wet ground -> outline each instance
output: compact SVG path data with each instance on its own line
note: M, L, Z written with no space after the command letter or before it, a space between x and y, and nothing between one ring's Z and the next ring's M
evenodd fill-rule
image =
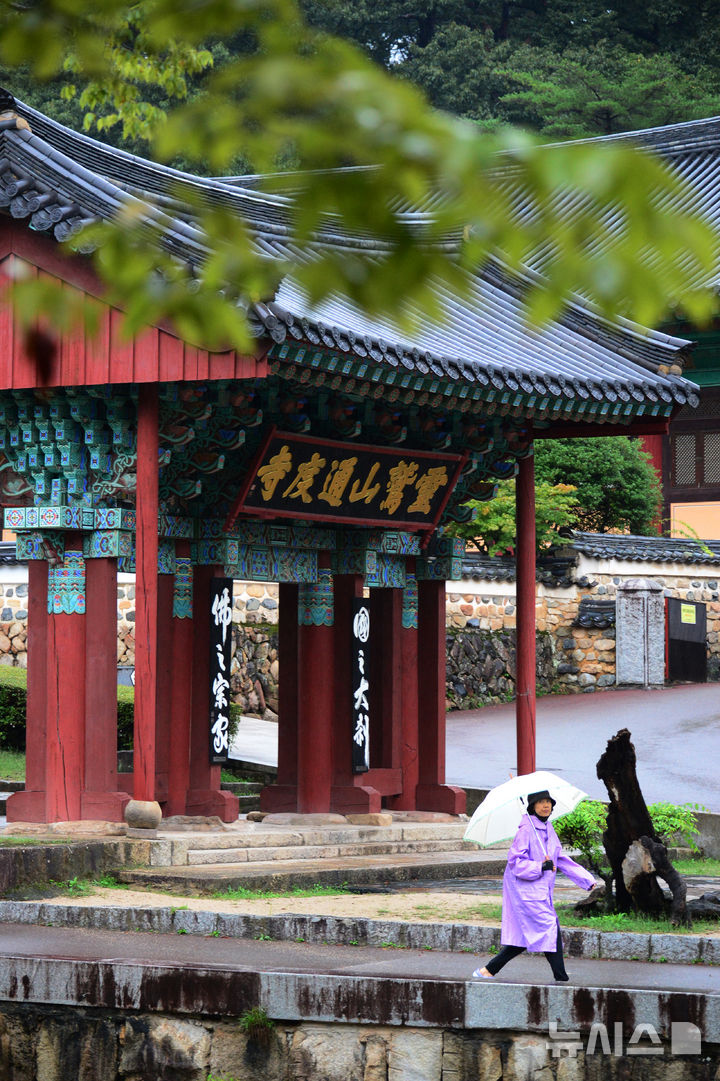
M637 774L646 802L698 803L712 812L720 812L720 686L716 684L687 684L658 689L611 690L585 694L543 696L537 700L537 767L565 776L595 799L607 799L607 790L596 774L596 765L610 738L623 727L630 729L637 756ZM516 753L515 704L509 703L471 711L454 711L447 715L446 782L475 789L491 788L517 772ZM230 752L235 758L271 765L277 764L277 723L243 717Z

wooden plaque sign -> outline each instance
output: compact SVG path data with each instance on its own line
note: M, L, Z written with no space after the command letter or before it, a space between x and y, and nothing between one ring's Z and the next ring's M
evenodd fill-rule
M231 578L213 578L210 597L210 721L210 763L221 764L227 762L229 749L229 712L232 628L231 630L233 583Z
M467 456L338 442L270 430L226 521L228 531L239 515L317 520L417 531L433 531L460 475Z
M370 619L369 602L361 598L354 598L352 610L353 619L352 626L352 764L353 773L366 772L369 768L370 733L369 731L370 719L369 696L370 692L369 673L370 669L369 658Z

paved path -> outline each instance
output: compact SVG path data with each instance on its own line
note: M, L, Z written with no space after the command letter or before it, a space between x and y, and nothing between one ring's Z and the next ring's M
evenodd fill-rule
M720 685L696 683L654 690L622 690L539 698L537 712L537 767L566 776L593 797L607 799L605 787L596 777L596 764L609 739L623 726L631 731L638 758L638 776L646 801L699 802L713 812L720 812ZM491 788L516 771L514 702L471 711L449 713L447 722L446 771L447 782L473 788ZM277 763L277 725L246 717L242 721L231 751L238 758L270 765Z
M332 946L304 943L121 932L87 929L0 924L0 973L5 959L27 959L35 964L52 958L81 963L96 962L206 970L218 969L260 973L291 973L399 979L469 981L473 970L486 958L452 952L366 947ZM716 966L666 964L568 958L567 967L572 986L641 989L719 994L720 977ZM521 985L556 984L543 955L519 956L493 981L477 981L490 990L497 983ZM7 997L0 983L0 998Z
M630 730L637 753L637 775L647 803L665 800L675 803L698 802L714 812L720 812L720 690L717 684L694 684L654 690L622 690L588 694L540 697L537 704L537 769L547 769L567 777L593 797L607 799L606 788L596 777L596 764L610 738L624 726ZM477 788L491 787L516 772L514 703L470 712L450 713L447 725L447 777L450 782Z

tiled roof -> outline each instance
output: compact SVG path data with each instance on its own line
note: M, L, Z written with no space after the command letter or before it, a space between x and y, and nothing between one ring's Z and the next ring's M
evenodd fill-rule
M534 274L511 275L494 263L474 277L470 295L460 300L438 283L437 296L445 321L437 322L416 311L416 331L410 335L389 321L365 316L343 297L332 296L313 309L291 277L282 282L272 303L255 305L250 315L257 334L275 342L274 356L283 361L281 346L292 345L294 365L304 366L312 349L325 358L347 355L366 359L384 377L398 368L436 378L445 385L472 388L473 399L490 403L500 397L527 417L563 416L628 424L635 416L668 416L680 405L697 403L696 388L676 374L689 342L623 322L611 326L580 303L572 304L564 316L541 331L526 328L522 314L522 296ZM191 203L198 198L233 210L246 221L257 250L270 257L300 263L312 256L313 245L365 252L369 258L382 258L384 242L366 234L345 234L338 220L329 216L307 250L301 251L294 245L290 220L291 196L263 193L258 178L201 178L153 163L70 130L7 96L0 104L10 110L0 115L0 204L13 217L27 221L31 228L65 240L89 221L110 219L132 200L149 201L168 250L193 268L201 264L207 253L206 240L193 215ZM424 215L407 212L409 222Z
M581 532L576 531L563 551L553 551L537 560L537 580L548 584L561 585L570 583L578 554L601 560L712 565L720 565L720 540L701 541L693 538L676 538ZM466 552L462 562L463 578L476 581L515 581L515 559L508 557L489 557L476 552Z
M693 538L675 538L575 532L573 536L573 546L575 550L591 558L665 563L720 564L720 540L699 541Z
M514 581L516 576L515 558L509 557L489 557L477 552L466 552L462 559L462 578L474 581ZM565 555L552 553L547 556L538 558L536 568L536 580L542 583L559 586L570 585L573 580L572 572L577 560L575 554Z

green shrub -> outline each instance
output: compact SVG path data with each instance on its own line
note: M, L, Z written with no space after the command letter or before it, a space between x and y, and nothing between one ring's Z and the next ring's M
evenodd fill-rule
M5 666L0 666L0 747L7 750L25 751L26 702L27 672L24 668Z
M604 877L609 873L607 859L602 842L602 834L606 825L607 805L599 801L583 800L574 811L553 823L555 830L562 844L581 853L591 870Z
M703 805L687 803L678 806L667 802L659 802L649 805L648 809L657 835L665 844L673 842L689 848L695 852L699 851L696 839L699 833L697 826L696 812L708 811Z

